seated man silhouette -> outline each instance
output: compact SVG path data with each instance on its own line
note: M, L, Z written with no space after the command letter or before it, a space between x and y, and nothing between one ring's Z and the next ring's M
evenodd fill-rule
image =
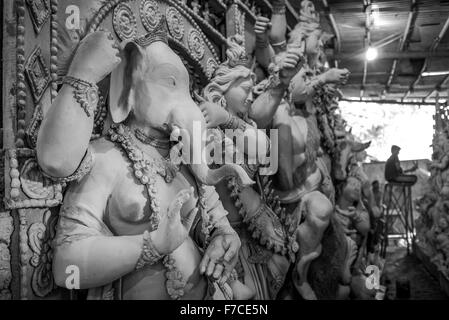
M398 156L401 148L399 146L393 145L391 148L391 152L392 154L385 164L385 179L389 182L406 184L410 185L414 185L417 181L417 175L412 175L406 174L406 173L415 171L418 167L417 161L416 163L415 161L413 167L407 170L402 170Z

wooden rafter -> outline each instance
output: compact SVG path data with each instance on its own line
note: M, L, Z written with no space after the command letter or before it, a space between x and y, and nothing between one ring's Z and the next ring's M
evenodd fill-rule
M407 42L413 28L418 12L418 8L416 0L411 0L411 8L408 17L407 23L401 40L398 46L398 51L402 52L405 50ZM382 95L389 91L392 82L396 72L398 61L399 63L399 58L394 59L384 91L383 90Z
M438 83L432 91L427 94L427 95L423 100L423 101L427 100L430 96L432 96L434 92L436 92L438 93L449 79L449 75L447 75L443 80Z
M370 30L372 22L371 9L372 9L371 5L371 0L363 0L364 6L365 18L366 16L365 25L365 33L366 31L364 47L367 48L370 46L371 42L371 30ZM364 91L366 83L368 64L368 62L365 58L364 63L363 74L361 87L360 94L360 99L362 99L364 95Z
M435 38L429 51L434 52L437 48L449 27L449 17L448 17L445 22L438 36ZM422 67L417 77L411 85L409 89L405 94L403 98L404 99L406 99L413 90L417 83L421 80L423 72L426 71L430 59L426 58Z
M378 49L398 40L402 35L400 34L392 34L382 39L371 44L372 47L378 48ZM361 49L356 51L352 53L340 54L337 53L335 58L340 59L353 59L360 55L364 54L367 50L363 48Z
M335 44L335 51L338 53L340 51L341 47L341 37L335 18L331 12L327 0L322 0L322 2L327 12L327 15L334 33L336 41Z

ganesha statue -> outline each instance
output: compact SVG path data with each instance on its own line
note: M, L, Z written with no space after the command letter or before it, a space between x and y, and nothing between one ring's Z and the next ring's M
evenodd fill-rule
M238 294L236 280L230 285L240 246L240 239L228 221L227 214L213 186L226 178L235 177L235 181L244 188L253 182L239 165L227 164L212 170L203 162L195 163L189 157L194 151L187 138L194 139L192 126L199 125L205 131L206 122L199 107L190 96L188 73L184 64L168 45L166 20L162 19L153 31L119 45L103 30L86 35L77 49L62 88L45 117L38 136L37 151L40 166L48 176L69 184L60 213L56 236L53 270L56 283L60 286L65 286L67 266L79 267L80 289L89 289L89 299L231 299ZM112 71L109 105L112 124L105 135L91 142L87 133L91 132L92 114L98 100L96 84ZM77 126L77 139L61 141L71 138L69 130Z

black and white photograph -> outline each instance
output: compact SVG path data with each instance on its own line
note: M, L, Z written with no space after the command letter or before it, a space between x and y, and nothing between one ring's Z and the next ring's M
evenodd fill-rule
M374 301L449 300L449 0L2 0L1 7L1 34L0 209L0 300L78 301L97 300L145 300L147 308L165 313L167 318L230 318L237 316L274 319L283 310L297 312L311 300L369 300ZM372 301L371 309L383 303Z

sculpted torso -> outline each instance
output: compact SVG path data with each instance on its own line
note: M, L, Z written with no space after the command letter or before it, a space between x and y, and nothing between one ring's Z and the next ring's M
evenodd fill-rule
M88 207L99 219L103 220L115 236L138 235L150 229L149 216L151 215L148 196L144 187L134 176L127 156L122 152L113 143L102 138L91 145L94 151L95 162L91 173L83 179L82 183L72 186L66 196L64 204L69 205L73 203ZM124 299L169 299L165 286L166 279L164 266L159 263L152 266L148 265L138 271L129 273L122 278L122 293ZM184 279L188 279L187 290L184 299L203 299L205 292L206 284L204 279L199 273L199 266L201 258L198 248L189 236L183 244L172 253L177 267L182 273ZM169 185L158 175L156 187L160 202L161 215L166 213L169 205L173 198L180 190L196 186L194 179L186 169L182 168L173 181ZM198 193L195 187L194 196L185 203L181 210L182 217L195 208L198 200ZM154 157L161 157L157 152L146 149L147 153Z
M280 158L279 165L279 169L281 174L292 177L292 185L286 185L285 182L289 180L280 179L280 188L285 191L295 188L299 188L303 186L311 189L319 178L319 173L314 163L308 163L306 155L307 148L310 148L309 152L316 153L318 145L308 145L308 138L310 121L308 122L304 116L298 111L289 109L291 108L285 101L279 108L274 118L273 125L274 128L280 130L281 139L285 135L289 136L288 141L280 140L279 147L279 154ZM285 165L281 158L291 157L291 168Z

